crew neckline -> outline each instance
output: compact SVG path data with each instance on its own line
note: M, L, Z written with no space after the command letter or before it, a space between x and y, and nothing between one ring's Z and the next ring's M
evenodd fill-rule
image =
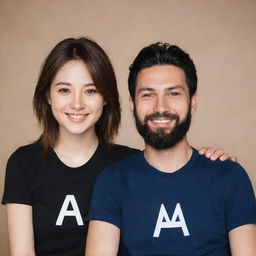
M141 158L143 166L154 175L165 177L175 177L181 175L182 175L191 169L191 168L198 157L199 154L198 153L196 149L192 147L192 154L190 158L186 164L177 170L173 172L164 172L156 168L149 163L146 159L144 155L144 151L141 152Z
M72 170L76 172L84 169L85 166L88 166L92 164L96 161L95 156L99 154L97 153L100 152L101 147L101 143L98 143L96 149L89 160L81 165L77 167L71 167L67 165L63 162L61 160L58 156L56 152L53 149L53 159L58 165L59 166L65 169L67 169Z

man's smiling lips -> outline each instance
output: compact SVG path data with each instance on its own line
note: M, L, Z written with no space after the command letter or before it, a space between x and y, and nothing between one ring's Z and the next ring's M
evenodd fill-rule
M152 119L151 121L158 124L165 124L171 122L171 120L169 119Z
M149 119L148 121L151 125L152 126L159 128L164 127L171 127L176 121L176 119L164 118L152 118L154 119Z
M177 115L169 113L165 113L161 114L157 113L155 113L146 117L146 122L147 122L152 126L158 128L164 127L171 128L178 120L179 119Z

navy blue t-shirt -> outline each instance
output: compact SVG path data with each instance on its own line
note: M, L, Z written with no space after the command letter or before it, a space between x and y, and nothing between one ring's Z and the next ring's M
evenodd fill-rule
M120 228L121 232L120 249L120 255L144 256L148 255L197 256L201 255L214 256L225 256L230 255L228 236L229 231L241 225L256 223L256 203L251 183L244 169L237 163L229 161L212 161L201 155L194 149L192 156L186 165L177 171L172 173L161 172L153 167L145 160L143 151L105 169L97 179L87 220L98 220L111 223Z

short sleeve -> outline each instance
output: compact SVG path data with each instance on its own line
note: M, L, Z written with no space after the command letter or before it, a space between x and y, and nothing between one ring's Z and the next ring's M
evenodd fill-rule
M245 170L241 166L237 164L232 170L226 173L225 186L226 213L227 230L230 231L235 228L243 225L256 223L256 201L251 182Z
M112 224L120 228L121 224L121 183L120 175L116 174L114 167L108 167L99 175L96 181L94 188L90 207L89 212L87 216L87 221L95 220L107 222Z
M12 154L7 163L5 181L3 198L2 199L2 204L11 203L16 203L23 204L32 205L32 199L31 190L29 187L28 175L27 170L27 165L23 159L22 158L21 152L18 150Z

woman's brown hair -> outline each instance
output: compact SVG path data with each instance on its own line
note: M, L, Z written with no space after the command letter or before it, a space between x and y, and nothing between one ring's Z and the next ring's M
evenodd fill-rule
M100 118L95 125L95 130L100 142L110 145L113 141L115 135L117 134L121 118L119 98L115 74L109 58L102 48L95 42L86 38L78 38L80 39L69 38L58 43L52 50L46 59L42 68L35 90L33 101L33 108L38 120L41 125L43 130L41 135L37 141L43 145L43 151L47 154L52 151L57 142L59 126L52 113L51 108L47 100L52 82L57 73L64 64L71 60L82 60L86 65L94 82L96 87L103 97L106 103L103 109L103 112Z

